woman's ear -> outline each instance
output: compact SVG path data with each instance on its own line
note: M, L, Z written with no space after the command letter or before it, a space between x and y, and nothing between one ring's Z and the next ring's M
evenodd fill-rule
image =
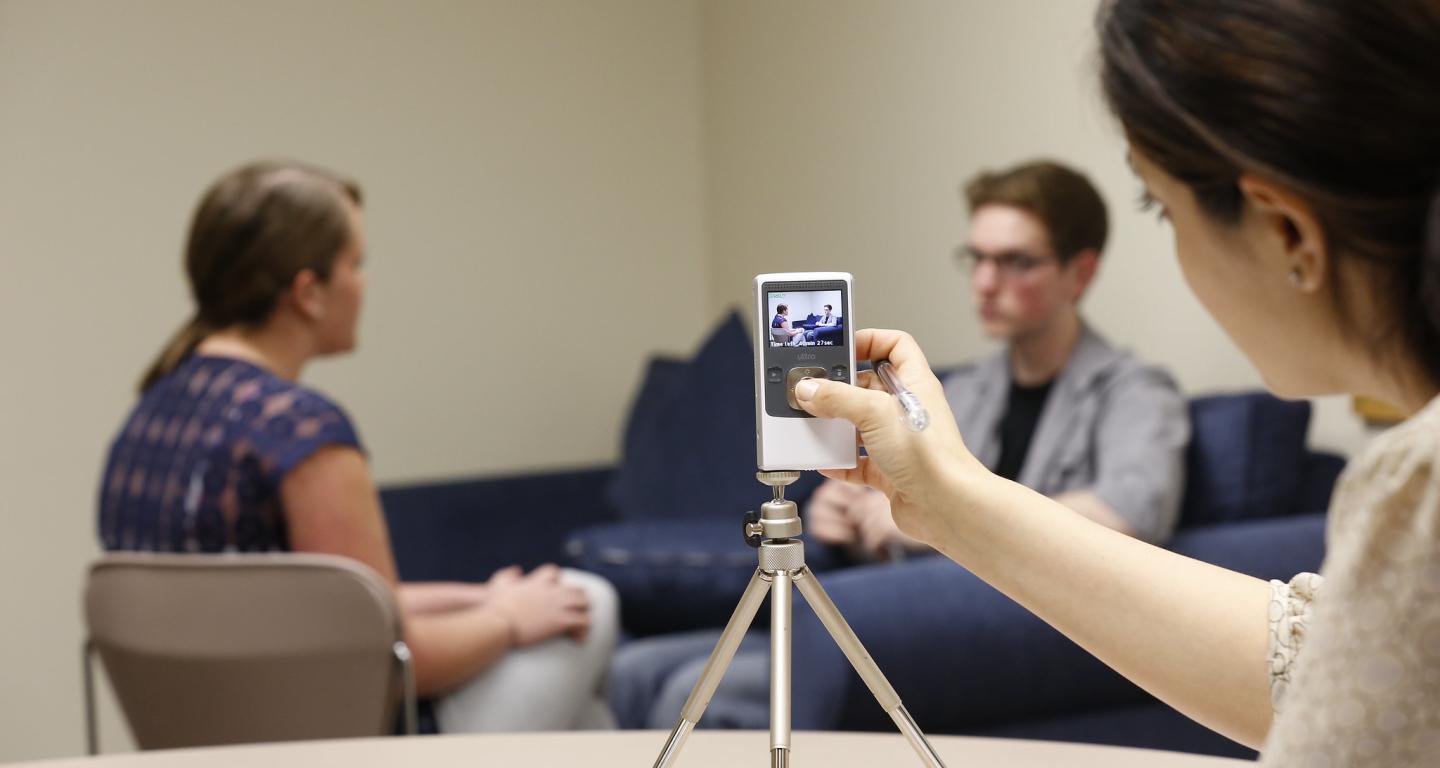
M311 321L317 321L323 318L325 311L325 307L323 299L323 285L314 271L310 269L303 269L294 277L289 291L289 295L298 313L304 318Z
M1324 286L1330 271L1328 243L1323 228L1309 203L1286 187L1266 179L1247 174L1240 177L1238 183L1245 205L1245 217L1252 219L1245 225L1256 227L1265 250L1263 256L1273 259L1275 268L1298 289L1312 294Z

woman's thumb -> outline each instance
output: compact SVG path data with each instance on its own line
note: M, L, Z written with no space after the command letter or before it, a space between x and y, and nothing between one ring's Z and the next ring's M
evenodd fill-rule
M796 399L807 412L819 418L837 418L849 421L864 433L877 423L875 419L884 412L890 398L885 393L853 386L842 382L808 378L798 382L795 389Z

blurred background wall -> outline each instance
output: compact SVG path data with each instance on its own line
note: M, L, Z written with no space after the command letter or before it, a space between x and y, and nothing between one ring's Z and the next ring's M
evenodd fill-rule
M699 5L669 0L446 2L142 0L122 3L37 0L0 3L0 307L6 366L0 389L5 531L0 537L0 589L7 617L0 635L0 761L82 751L79 662L82 567L95 553L94 496L105 445L133 400L135 378L191 309L179 264L188 219L203 188L221 172L260 155L300 157L352 174L366 189L369 287L357 354L316 364L306 378L344 404L356 420L381 482L602 463L614 457L623 409L648 354L690 350L710 320L705 304Z
M966 273L951 256L967 230L961 185L974 174L1040 156L1052 157L1085 170L1101 190L1110 209L1111 235L1098 278L1082 311L1110 341L1168 366L1190 393L1263 386L1259 376L1185 287L1174 257L1170 228L1134 205L1140 186L1126 165L1124 140L1099 97L1092 21L1097 3L1067 0L974 1L729 0L703 4L706 209L708 231L707 286L713 307L744 302L754 273L783 269L841 269L855 273L859 325L903 328L915 334L934 364L951 364L991 350L975 320ZM1320 400L1313 438L1321 445L1349 450L1364 438L1345 397Z
M617 458L619 427L647 356L688 353L729 307L745 301L755 272L839 268L856 273L858 322L911 329L939 365L988 352L973 320L964 273L949 256L966 229L959 184L976 171L1046 154L1088 170L1112 206L1112 243L1085 312L1114 341L1170 366L1189 392L1256 387L1259 378L1184 289L1164 226L1133 210L1138 186L1124 165L1124 144L1095 94L1090 0L472 0L338 0L222 2L215 0L0 0L0 435L1 538L0 761L81 753L80 591L85 563L96 554L93 499L105 445L133 400L135 379L190 308L178 262L188 218L201 190L222 171L258 156L295 156L352 174L366 189L370 280L358 354L314 365L306 379L346 405L359 426L381 483L603 464ZM1341 399L1321 401L1315 443L1352 452L1365 436ZM103 723L106 750L126 748L123 726L110 708Z

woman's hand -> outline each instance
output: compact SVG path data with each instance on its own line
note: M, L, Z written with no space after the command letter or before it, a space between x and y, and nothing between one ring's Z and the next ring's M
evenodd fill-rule
M582 588L562 583L559 568L554 565L545 565L524 576L518 568L508 568L497 572L487 583L487 594L484 609L499 611L511 623L513 644L517 647L528 646L565 633L578 641L583 640L590 626L589 600Z
M905 534L935 546L947 532L945 512L960 500L957 490L965 481L990 475L964 445L940 384L913 338L901 331L866 329L856 333L856 358L876 361L889 358L900 380L918 396L931 415L930 428L920 433L911 432L901 423L899 403L870 371L861 372L856 386L818 379L803 380L796 386L796 399L806 411L820 418L844 418L856 426L866 452L855 469L822 471L827 477L867 485L882 491L889 499L894 521Z

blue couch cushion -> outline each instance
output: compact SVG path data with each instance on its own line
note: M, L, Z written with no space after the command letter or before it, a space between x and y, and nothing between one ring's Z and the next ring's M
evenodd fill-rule
M758 562L756 550L744 544L742 530L743 516L735 515L708 520L628 521L593 526L573 532L565 545L569 565L605 577L620 594L622 625L628 634L639 636L721 626L728 620ZM806 563L815 571L825 571L843 563L843 551L812 542L806 544ZM768 625L768 613L762 611L756 618L756 626Z
M1204 397L1191 400L1192 438L1187 453L1187 484L1181 518L1181 527L1205 525L1312 511L1297 509L1306 470L1305 443L1310 414L1308 401L1284 401L1266 393L1255 392Z
M742 515L711 520L637 521L591 527L573 533L566 546L569 563L574 567L605 577L620 593L622 625L627 633L636 636L701 628L724 622L733 610L757 564L756 552L744 543L741 529Z
M755 479L756 465L753 366L753 353L749 335L738 313L732 312L718 325L692 361L679 368L652 363L626 426L624 454L607 497L625 519L671 520L685 518L740 520L746 510L757 508L769 495ZM800 498L821 481L819 475L808 472L791 490L792 498Z

